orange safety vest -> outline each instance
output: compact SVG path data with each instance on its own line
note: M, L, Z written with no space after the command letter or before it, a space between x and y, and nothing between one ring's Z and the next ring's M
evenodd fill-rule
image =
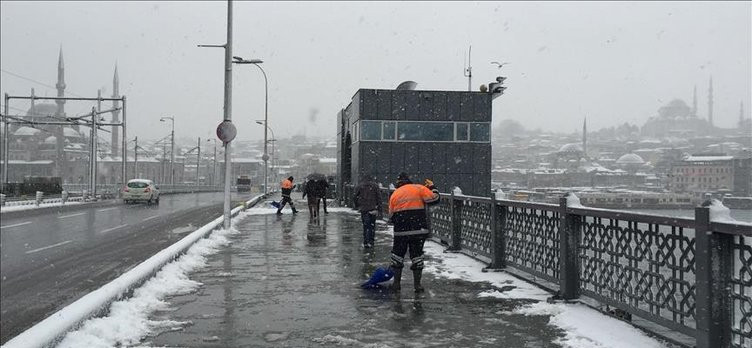
M284 189L292 189L293 185L293 183L288 179L286 179L281 182L281 188Z
M425 209L425 203L433 202L439 199L438 195L423 185L417 184L406 184L394 191L391 196L389 202L389 207L390 215L401 211Z

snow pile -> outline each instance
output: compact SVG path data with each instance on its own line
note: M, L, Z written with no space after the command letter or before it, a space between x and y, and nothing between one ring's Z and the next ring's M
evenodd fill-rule
M70 202L65 203L60 202L48 203L43 203L38 206L34 204L24 205L8 206L4 206L0 207L0 213L29 210L34 209L65 206L72 205L82 204L82 202Z
M583 206L580 201L580 200L574 193L570 192L568 193L567 194L567 207L572 208L582 208Z
M155 311L168 309L169 303L163 301L164 297L189 293L195 290L201 284L188 278L189 273L206 265L208 256L217 252L221 246L229 245L228 234L238 233L233 226L230 230L219 229L206 238L202 239L194 244L182 257L166 265L152 278L135 290L131 298L112 303L107 317L95 318L86 321L79 330L68 333L58 347L108 347L138 344L142 337L165 328L172 330L191 324L187 322L163 321L149 320L149 315Z
M312 341L326 346L351 346L367 348L389 348L390 346L385 344L377 343L364 343L360 341L338 335L334 335L328 334L323 337L319 338L313 338Z
M502 200L507 198L505 193L500 189L497 189L495 193L495 199L498 200Z
M505 299L530 299L540 301L529 305L525 305L507 314L528 315L545 315L550 316L549 324L562 329L566 334L555 342L565 347L579 348L583 347L604 348L664 347L661 342L649 337L641 331L622 321L608 316L581 304L547 303L546 299L552 295L538 287L515 277L505 272L481 272L485 264L466 255L457 253L444 253L443 246L433 242L425 243L426 253L439 262L431 261L426 263L425 270L438 277L475 282L487 282L499 289L513 287L511 290L489 290L479 293L478 297L491 297Z
M730 209L725 206L720 201L716 199L712 199L709 205L703 204L703 206L708 206L709 210L710 220L716 222L732 223L736 223L736 220L730 216Z
M565 347L580 348L578 347L628 348L637 347L652 348L665 347L658 341L649 337L639 330L625 322L604 315L582 304L572 304L540 302L516 309L513 313L530 316L535 315L546 315L550 316L549 324L559 327L565 331L565 336L554 342Z
M438 259L442 261L441 263L431 262L426 262L425 267L425 271L431 273L435 276L450 279L458 279L467 281L478 282L485 281L498 288L513 286L514 289L503 292L498 291L484 295L501 298L521 298L545 301L551 294L527 282L521 280L505 272L482 272L483 264L465 255L457 253L444 253L442 245L434 243L426 243L424 247L426 254L430 254L432 258Z
M461 188L457 186L455 186L452 191L453 194L456 195L461 195L463 194Z

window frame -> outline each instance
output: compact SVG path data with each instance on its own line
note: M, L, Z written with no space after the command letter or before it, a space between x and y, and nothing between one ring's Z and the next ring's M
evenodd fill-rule
M469 143L490 144L492 139L491 132L491 122L466 122L444 121L424 121L402 120L358 120L353 123L350 130L353 143L361 141L372 142L427 142L450 143ZM448 125L451 124L452 135L451 140L403 140L399 139L399 134L400 124L405 124L407 123L430 124L435 123ZM380 135L379 139L363 139L362 134L363 128L361 122L375 123L379 124ZM471 140L471 129L474 124L485 124L488 128L488 140ZM457 138L458 130L460 124L465 127L466 136L464 140ZM393 139L385 138L385 134L392 133L385 130L388 124L393 124Z

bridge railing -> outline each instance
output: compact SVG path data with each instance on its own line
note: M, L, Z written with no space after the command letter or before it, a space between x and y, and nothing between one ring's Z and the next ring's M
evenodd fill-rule
M448 245L448 250L467 254L488 264L488 268L512 267L532 275L527 279L537 283L541 279L559 288L554 298L569 300L585 296L694 338L698 347L752 347L752 224L731 222L711 221L709 207L696 207L695 218L680 218L570 205L562 197L558 205L449 194L442 194L439 203L429 208L432 238ZM386 218L391 190L382 188L381 195ZM345 187L345 204L352 206L352 187Z

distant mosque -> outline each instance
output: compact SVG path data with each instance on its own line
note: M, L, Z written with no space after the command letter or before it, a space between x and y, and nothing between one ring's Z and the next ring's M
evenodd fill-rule
M642 136L657 138L668 136L691 136L708 135L714 133L715 127L713 121L713 83L711 77L709 82L708 97L708 112L707 119L699 118L697 114L697 91L696 86L693 92L693 103L691 109L682 99L675 99L658 109L658 115L650 118L643 126L641 130Z
M15 124L10 127L11 143L9 147L9 159L15 162L8 171L14 171L13 168L25 165L52 165L50 169L38 171L47 175L63 177L64 182L80 182L80 164L76 164L78 160L88 160L88 136L79 130L79 125L60 126L56 125L31 125ZM32 87L30 108L23 119L34 122L59 121L66 117L65 108L66 100L55 100L55 103L35 103L35 92ZM61 45L58 61L58 70L56 88L58 97L65 97L65 73L62 47ZM112 127L109 155L115 157L119 154L119 127ZM116 65L113 80L113 93L112 98L119 98L119 79ZM119 110L112 111L112 123L119 123ZM113 101L113 109L119 106L118 101ZM22 173L9 173L12 178Z

